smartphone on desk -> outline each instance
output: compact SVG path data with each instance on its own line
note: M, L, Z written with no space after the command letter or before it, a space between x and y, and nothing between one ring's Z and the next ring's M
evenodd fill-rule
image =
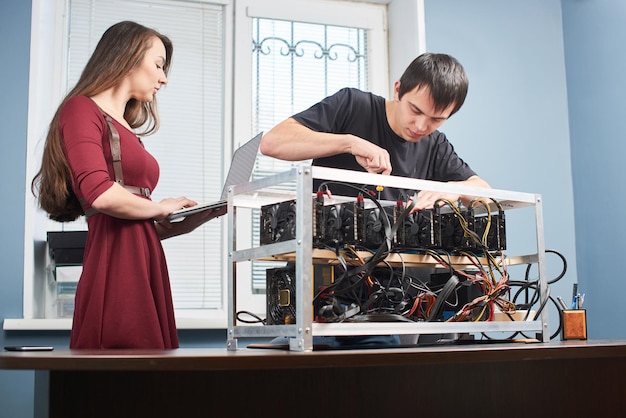
M52 351L54 348L51 346L7 346L3 348L7 351L20 352L42 351Z

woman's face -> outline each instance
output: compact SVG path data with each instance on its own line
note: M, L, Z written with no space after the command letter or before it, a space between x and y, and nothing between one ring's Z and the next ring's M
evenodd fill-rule
M167 84L167 78L164 71L164 66L166 62L166 51L162 41L158 37L154 37L152 45L146 52L142 61L137 67L133 69L129 75L130 93L130 97L142 102L148 102L152 101L162 85Z

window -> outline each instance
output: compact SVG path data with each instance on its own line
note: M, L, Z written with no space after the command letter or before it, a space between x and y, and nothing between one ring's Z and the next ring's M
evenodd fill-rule
M245 85L249 92L240 91L235 97L240 103L236 109L249 109L252 132L267 131L277 123L344 87L354 87L386 94L388 86L385 40L385 8L381 6L335 2L305 2L301 1L285 2L263 0L259 1L242 1L237 3L238 50L245 51L236 57L236 67L247 67L241 62L249 62L250 72L246 81L241 76L235 80L235 88ZM251 263L250 284L253 293L259 294L257 306L253 297L250 306L256 306L258 312L263 312L262 302L265 289L265 269L283 264L255 261ZM259 156L254 175L255 179L286 170L294 163ZM253 210L251 214L251 242L259 243L259 210ZM238 270L237 282L241 283L243 274ZM248 105L240 104L248 99Z
M58 9L64 3L68 13L57 18L51 30L58 35L54 50L66 52L58 63L61 71L55 75L58 89L50 94L49 109L39 114L38 126L44 126L67 90L73 87L103 32L112 24L124 20L131 20L156 29L170 37L174 45L173 61L168 85L158 93L161 128L157 134L144 138L144 144L159 162L161 171L159 183L152 197L155 201L166 197L185 195L200 202L217 200L221 193L223 177L232 149L225 133L225 122L230 115L226 112L225 97L227 67L225 63L225 5L219 2L166 0L69 0L65 2L57 1ZM168 263L177 318L186 317L218 318L223 324L225 296L224 281L223 220L213 220L190 234L163 241ZM30 265L24 270L33 275L25 278L25 317L40 318L71 317L71 310L62 309L56 297L62 288L46 272L47 260L45 248L46 231L86 230L86 222L82 219L72 223L62 224L48 220L42 211L34 210L30 219L34 221L33 234L37 250L25 263ZM38 169L46 127L32 149L32 173ZM38 100L31 97L32 104Z
M131 19L160 30L173 39L175 51L168 87L160 92L159 108L163 126L157 134L146 138L146 145L159 161L163 173L153 199L185 194L199 201L212 200L218 197L232 151L254 135L345 85L355 85L386 96L390 88L387 59L386 9L406 20L412 2L393 0L387 5L321 0L132 0L33 0L28 147L25 199L26 203L23 319L4 320L4 329L69 329L71 319L49 319L57 314L49 303L55 292L46 274L46 230L86 229L85 223L51 224L39 209L29 190L30 181L38 168L47 126L59 102L74 81L103 31L115 21ZM171 273L178 326L204 328L225 327L226 319L227 233L223 219L206 225L197 233L164 241ZM276 78L268 85L267 59L293 59L295 71L305 71L307 66L295 61L296 54L270 57L257 55L263 61L253 62L253 39L262 40L271 31L293 45L297 40L316 41L321 47L308 42L301 43L304 58L324 68L323 87L307 90L298 84L302 73L294 73L287 86ZM252 274L238 274L239 287L248 289L252 312L264 312L264 294L252 294L252 288L263 291L264 282L252 284ZM257 175L284 170L280 162L258 159ZM359 63L346 64L351 48L332 46L336 40L356 46ZM403 67L416 51L402 47L399 63L390 66ZM351 67L350 72L337 77L338 62ZM315 58L315 53L326 49L330 54L323 59ZM297 36L292 38L283 31L293 26ZM243 236L252 237L252 231L241 231Z
M257 125L257 130L268 130L276 123L285 118L344 87L354 87L364 90L368 89L367 76L367 31L361 28L345 27L261 18L252 18L252 104L253 126ZM258 160L254 177L258 178L288 169L291 163L261 156ZM270 267L276 267L280 264L268 262L252 262L252 288L255 293L265 291L265 270ZM259 210L252 212L253 242L259 243Z

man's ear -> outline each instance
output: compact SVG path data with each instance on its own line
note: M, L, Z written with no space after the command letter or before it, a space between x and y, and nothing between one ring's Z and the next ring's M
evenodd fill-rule
M399 101L400 100L399 93L400 86L400 82L399 80L394 83L394 99L395 101Z

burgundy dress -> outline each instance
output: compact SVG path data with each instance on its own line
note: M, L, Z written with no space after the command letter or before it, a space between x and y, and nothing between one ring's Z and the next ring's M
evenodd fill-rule
M168 272L163 250L153 220L125 220L98 213L87 218L88 232L82 272L77 289L70 345L72 349L139 348L171 349L179 347ZM114 177L107 123L95 102L85 96L77 96L67 102L61 113L60 126L66 152L72 171L76 195L90 206L97 197L113 185ZM136 135L118 122L113 122L120 135L123 177L125 184L154 190L159 176L159 164L145 149Z

